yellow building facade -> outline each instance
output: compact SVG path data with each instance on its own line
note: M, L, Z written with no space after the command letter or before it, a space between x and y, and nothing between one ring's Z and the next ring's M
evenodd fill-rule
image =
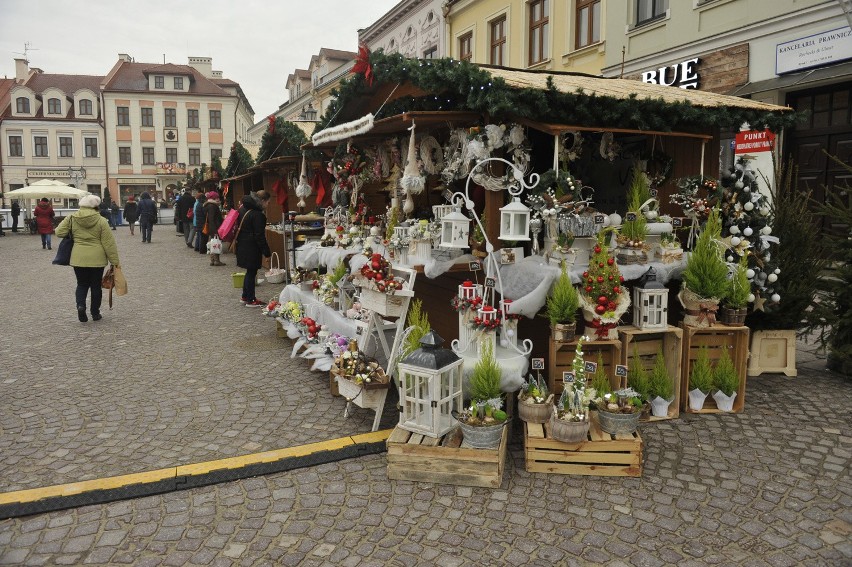
M499 65L524 69L580 72L599 75L606 63L605 52L606 44L605 33L606 4L605 0L457 0L447 2L444 9L447 29L447 55L455 59L469 60L474 63Z

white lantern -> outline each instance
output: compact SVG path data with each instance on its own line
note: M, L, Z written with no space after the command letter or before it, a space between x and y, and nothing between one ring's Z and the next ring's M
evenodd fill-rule
M453 210L452 212L443 216L440 221L442 226L440 246L444 248L461 249L468 247L470 224L470 219L457 210Z
M511 202L500 209L501 216L499 239L506 241L530 241L529 232L530 209L521 203L516 196Z
M430 331L420 341L421 347L413 352L398 364L401 412L399 426L409 431L434 438L440 438L454 428L458 424L451 413L462 411L463 404L462 383L462 359L451 350L440 348L443 340L436 332Z
M433 205L432 208L434 219L436 222L440 222L444 217L452 212L456 208L452 205Z
M668 289L657 280L654 268L649 268L647 272L639 279L633 289L633 325L642 330L653 329L664 329L668 328L667 317Z

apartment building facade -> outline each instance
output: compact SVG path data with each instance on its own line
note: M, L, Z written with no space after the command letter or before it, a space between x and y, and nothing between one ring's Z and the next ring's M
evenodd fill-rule
M99 195L107 184L104 131L102 124L100 85L103 76L48 74L37 68L30 68L27 59L15 59L16 75L0 102L0 175L3 193L43 179L56 179L88 190Z
M110 195L124 203L128 196L147 192L159 199L166 200L173 196L178 182L185 179L186 174L217 157L226 160L232 143L236 141L246 142L254 120L253 111L238 84L222 77L221 72L212 70L212 59L204 57L189 57L188 65L137 63L127 54L120 54L118 61L104 79L101 87L107 151L106 160Z
M567 71L599 74L605 63L606 33L607 2L599 0L450 0L445 5L445 18L447 25L447 56L480 64L486 64L533 70Z
M396 5L367 28L358 31L359 45L365 45L372 51L383 50L387 53L400 53L408 57L426 59L447 57L443 3L439 0L405 0Z

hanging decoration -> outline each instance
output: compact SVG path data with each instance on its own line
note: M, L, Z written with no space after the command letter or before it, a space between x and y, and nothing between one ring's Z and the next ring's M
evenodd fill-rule
M425 188L425 179L420 173L418 165L416 152L415 131L416 126L413 122L409 129L411 133L408 146L407 161L403 174L400 180L400 186L407 197L403 206L403 212L410 216L414 209L413 195L422 193Z
M363 75L368 86L372 86L374 79L373 69L370 60L370 52L366 44L361 43L359 46L358 55L350 73Z
M621 148L619 144L614 141L614 136L612 132L605 132L602 136L600 147L600 153L601 157L612 162L619 156Z
M439 174L444 168L443 150L435 137L430 135L423 138L420 143L420 156L423 166L424 171L428 174L433 175Z
M477 163L488 160L499 150L512 160L513 166L526 174L530 164L530 151L523 126L516 124L490 124L483 127L472 127L469 131L457 130L452 133L445 152L445 166L441 174L443 181L447 184L467 176L471 162ZM513 183L509 173L501 176L490 170L492 163L476 172L473 181L488 190L495 191L503 190Z
M691 249L700 231L701 223L705 220L712 209L710 198L715 196L718 185L715 180L700 175L679 178L676 183L679 191L670 196L670 202L680 206L685 214L690 220L690 230L686 248Z
M267 118L268 122L267 131L268 133L273 134L275 133L275 128L276 118L274 114L273 115L269 115Z
M303 209L306 205L305 199L311 195L311 187L308 182L306 158L305 154L303 152L299 182L295 190L296 195L299 199L297 206Z
M356 120L350 122L327 128L314 134L311 139L314 145L320 145L325 143L345 140L367 133L373 128L374 122L374 115L370 113L365 116Z
M576 161L582 155L583 138L580 131L562 133L561 145L563 149L562 153L564 159L570 162ZM571 139L571 145L568 144L569 136Z

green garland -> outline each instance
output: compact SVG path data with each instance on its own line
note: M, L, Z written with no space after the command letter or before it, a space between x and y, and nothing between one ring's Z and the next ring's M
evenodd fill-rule
M795 123L800 116L793 112L777 113L737 108L720 107L710 108L695 106L686 102L671 103L658 99L640 99L633 95L626 99L584 94L581 89L574 93L559 93L549 76L546 89L516 88L508 86L502 78L491 76L486 70L468 62L445 59L421 60L406 58L399 54L386 54L380 50L369 54L376 82L392 84L409 82L429 95L418 97L403 97L387 103L375 117L382 118L408 111L427 110L467 110L491 114L492 120L505 120L511 114L535 120L583 126L613 127L663 131L688 131L712 128L734 128L747 121L753 129L768 128L776 132ZM359 117L339 112L349 104L368 93L363 74L355 74L344 80L332 94L337 97L317 124L315 132Z
M262 137L260 149L258 153L257 163L276 157L301 155L301 151L300 147L308 141L303 131L297 126L291 122L285 120L281 117L278 117L275 122L274 132L270 132L268 128Z
M230 153L223 177L228 178L234 177L246 173L249 167L254 166L254 160L251 155L240 142L236 141L232 145Z

